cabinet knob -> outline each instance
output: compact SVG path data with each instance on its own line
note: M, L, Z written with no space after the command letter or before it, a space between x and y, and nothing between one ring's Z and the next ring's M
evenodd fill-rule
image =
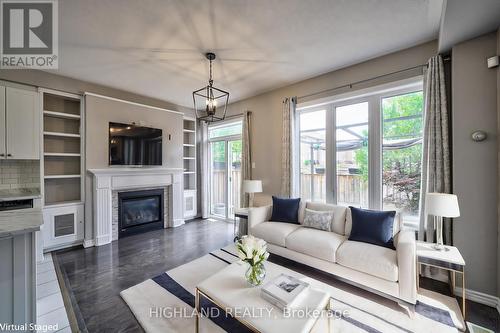
M12 157L12 154L8 153L7 156L8 157Z
M6 155L4 153L0 153L0 157L4 157Z

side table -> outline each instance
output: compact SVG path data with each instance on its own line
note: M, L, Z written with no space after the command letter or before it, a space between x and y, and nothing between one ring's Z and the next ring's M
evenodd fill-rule
M446 270L451 272L452 291L455 296L455 291L456 273L460 273L462 276L462 311L465 321L465 261L457 248L452 246L445 246L445 250L440 251L433 248L434 244L425 242L417 241L416 245L417 265L417 288L418 286L420 266L425 265L435 267Z
M234 210L234 227L233 231L234 237L234 241L236 241L239 237L244 236L240 234L240 232L241 228L240 223L244 223L244 229L246 229L248 217L248 208L238 208Z

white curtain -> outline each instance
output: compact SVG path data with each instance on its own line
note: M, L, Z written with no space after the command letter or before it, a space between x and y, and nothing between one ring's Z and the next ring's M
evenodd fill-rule
M282 197L292 197L296 195L296 189L297 183L295 179L294 166L294 151L298 151L294 147L294 137L296 132L295 125L296 102L298 98L294 97L283 99L282 124L282 158L281 193Z
M200 166L201 190L201 212L202 218L209 218L209 199L210 201L209 192L209 167L208 152L209 148L208 133L208 126L206 122L200 120L199 124L200 142Z
M241 173L240 196L240 207L248 207L249 203L249 195L243 191L243 181L252 179L251 168L252 161L251 156L251 142L250 138L251 122L251 112L246 110L243 114L242 127L242 145L241 168Z
M428 63L428 67L424 82L424 96L425 100L424 109L423 159L422 160L422 173L420 205L420 218L419 239L431 242L435 242L435 227L433 218L430 221L425 213L425 194L431 192L450 193L451 187L450 146L449 125L445 84L444 66L442 58L438 55L431 58ZM451 233L450 222L445 219L443 227L443 239L445 244L451 244Z

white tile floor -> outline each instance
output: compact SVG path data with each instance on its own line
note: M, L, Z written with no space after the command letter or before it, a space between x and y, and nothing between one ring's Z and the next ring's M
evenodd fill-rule
M71 332L67 315L64 305L62 296L53 263L52 258L50 254L46 254L43 262L37 263L37 324L42 325L57 325L57 330L50 332L57 332L61 333L66 332Z

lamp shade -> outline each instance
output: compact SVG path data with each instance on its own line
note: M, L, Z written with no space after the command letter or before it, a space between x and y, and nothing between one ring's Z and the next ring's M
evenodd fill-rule
M437 193L426 193L425 209L427 214L435 216L447 217L452 218L461 216L460 214L457 196L453 194Z
M262 181L260 180L244 180L243 183L243 191L246 193L258 193L262 192Z

